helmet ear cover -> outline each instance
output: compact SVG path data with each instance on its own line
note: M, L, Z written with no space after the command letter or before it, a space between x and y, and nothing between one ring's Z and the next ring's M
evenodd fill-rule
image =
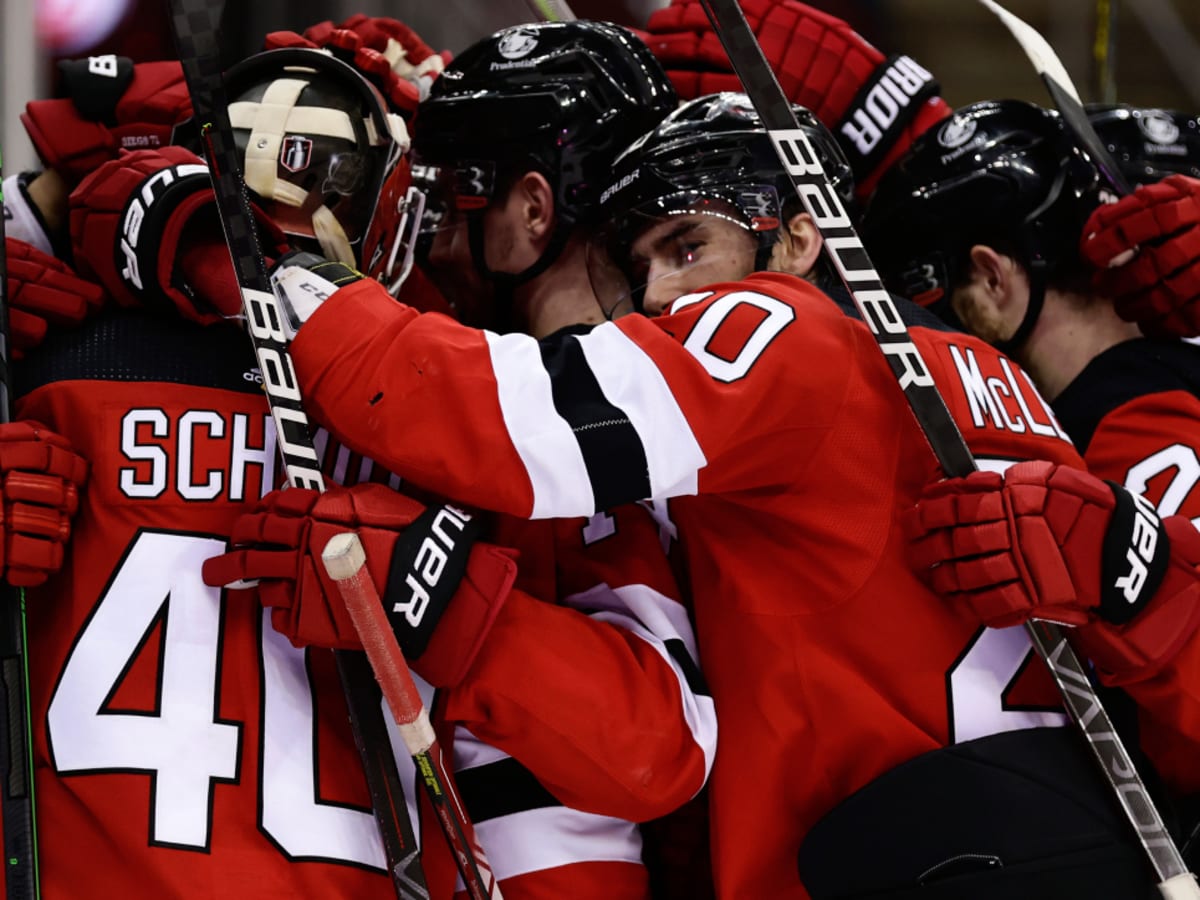
M382 190L409 145L407 129L400 117L390 112L375 88L351 66L322 51L305 48L286 48L257 54L231 68L226 77L234 135L242 160L247 187L289 236L303 244L315 240L324 255L356 267L364 266L364 239L371 226Z

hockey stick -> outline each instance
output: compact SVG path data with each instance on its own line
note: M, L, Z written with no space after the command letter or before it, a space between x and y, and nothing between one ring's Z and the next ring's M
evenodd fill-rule
M821 233L826 251L894 372L913 413L947 476L962 476L977 469L975 461L880 278L806 135L801 129L736 0L700 0L774 146L804 206ZM1032 620L1025 625L1033 645L1050 670L1070 714L1082 730L1094 756L1114 790L1160 880L1159 891L1168 898L1200 897L1200 890L1177 850L1082 666L1058 625Z
M1117 25L1119 0L1097 0L1095 7L1095 22L1093 46L1093 64L1095 68L1096 95L1103 103L1116 104L1116 77Z
M566 0L527 0L527 6L537 15L541 21L553 22L574 21L576 17Z
M472 826L439 746L427 712L383 608L383 603L366 568L365 554L357 534L347 532L331 537L322 553L322 560L328 574L336 583L406 745L414 759L439 823L455 857L469 896L474 900L501 900L501 891Z
M1079 95L1069 75L1054 50L1038 31L991 0L979 0L983 5L994 13L1006 26L1025 52L1043 81L1058 112L1080 146L1093 161L1113 190L1120 196L1130 194L1130 186L1106 147L1096 133L1084 109Z
M32 749L25 603L23 589L5 585L0 592L0 679L3 683L0 693L0 777L4 778L0 792L0 828L3 834L5 893L8 900L27 900L40 897ZM4 217L0 214L0 382L0 424L11 421L12 393L10 362ZM3 210L2 168L0 164L0 210Z
M324 491L324 482L282 326L284 315L271 286L241 173L223 86L217 32L219 13L207 0L169 0L172 28L213 182L216 202L241 293L247 326L255 351L290 485ZM334 653L389 870L397 896L403 900L423 900L429 895L419 860L417 842L404 800L403 787L388 738L377 687L357 655L346 650Z

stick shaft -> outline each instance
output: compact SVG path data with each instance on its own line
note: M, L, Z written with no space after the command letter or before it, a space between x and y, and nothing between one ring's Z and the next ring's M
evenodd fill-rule
M213 183L217 207L242 297L247 327L257 357L289 484L323 492L325 485L282 325L284 315L270 282L257 234L227 108L217 36L220 8L205 0L169 0L173 31ZM334 651L341 682L388 865L398 897L410 897L408 882L418 882L424 890L423 876L413 864L417 843L404 803L396 804L395 797L404 791L387 736L374 682L364 668L345 658L348 651Z
M384 610L383 603L367 570L365 555L357 533L347 532L331 537L322 554L322 560L329 575L335 582L407 746L414 759L423 784L472 900L502 900L499 886L474 831L451 774L440 751L428 714Z

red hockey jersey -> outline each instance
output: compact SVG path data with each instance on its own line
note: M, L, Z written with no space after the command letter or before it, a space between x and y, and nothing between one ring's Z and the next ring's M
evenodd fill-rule
M1182 514L1200 527L1200 346L1190 342L1138 339L1122 342L1095 357L1054 401L1055 411L1087 462L1090 472L1149 498L1163 516ZM1200 661L1200 641L1193 641L1166 669L1151 680L1122 685L1138 704L1141 744L1169 785L1184 795L1200 791L1200 775L1194 762L1200 750Z
M1031 649L1021 628L987 632L924 588L908 570L895 518L938 473L937 464L870 332L811 285L788 275L760 274L678 299L669 315L655 320L633 315L583 334L543 340L469 330L439 315L416 315L364 280L339 291L302 326L292 350L313 414L340 438L414 480L460 500L525 516L579 515L638 498L653 498L666 536L687 567L703 666L721 717L721 743L711 778L713 847L719 896L726 898L805 898L794 856L808 827L847 795L904 760L945 744L1003 730L1064 721L1046 681L1028 685L1021 676ZM912 332L973 452L999 466L1019 457L1083 464L1027 377L991 348L965 335L921 329Z
M202 584L202 560L223 551L233 520L280 477L270 419L244 333L221 325L208 329L126 313L104 318L81 332L59 335L21 364L19 413L63 433L92 465L63 572L27 596L42 884L47 898L108 894L132 897L393 897L331 654L297 650L271 628L268 615ZM712 704L695 672L695 641L660 552L657 565L631 567L622 541L658 541L657 525L639 508L623 512L620 528L576 522L539 524L562 535L558 551L544 550L545 533L506 532L523 551L522 582L588 614L514 595L495 627L519 633L486 652L469 685L429 704L468 724L451 743L465 801L477 817L481 839L508 895L535 900L561 896L647 898L637 820L653 817L691 797L703 783L716 745ZM430 816L418 828L434 898L449 898L457 875ZM362 456L319 440L327 475L334 481L393 480ZM419 796L410 759L395 740L412 816ZM612 725L644 721L637 734Z

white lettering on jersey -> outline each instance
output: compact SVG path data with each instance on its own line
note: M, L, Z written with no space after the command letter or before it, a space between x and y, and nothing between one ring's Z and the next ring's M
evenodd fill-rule
M134 499L151 499L161 496L172 483L179 496L187 500L212 500L222 497L234 501L246 500L247 471L253 466L259 470L264 491L275 485L275 434L268 415L262 415L263 446L252 446L249 437L250 416L243 413L220 414L213 411L188 410L174 422L165 410L157 408L135 408L123 414L121 430L121 455L136 465L119 467L118 484L122 495ZM207 469L197 471L197 456L205 451Z
M1145 495L1151 482L1159 476L1175 471L1158 504L1157 512L1162 516L1178 514L1200 481L1200 461L1194 448L1176 442L1148 456L1130 467L1125 478L1124 486L1135 495ZM1192 519L1193 525L1200 529L1200 516Z
M1004 375L983 375L975 350L950 344L950 352L966 398L974 426L981 429L989 427L1016 433L1032 432L1044 436L1053 436L1071 442L1026 374L1020 380L1008 360L1000 358L999 363ZM1041 419L1033 412L1035 408L1040 410Z

